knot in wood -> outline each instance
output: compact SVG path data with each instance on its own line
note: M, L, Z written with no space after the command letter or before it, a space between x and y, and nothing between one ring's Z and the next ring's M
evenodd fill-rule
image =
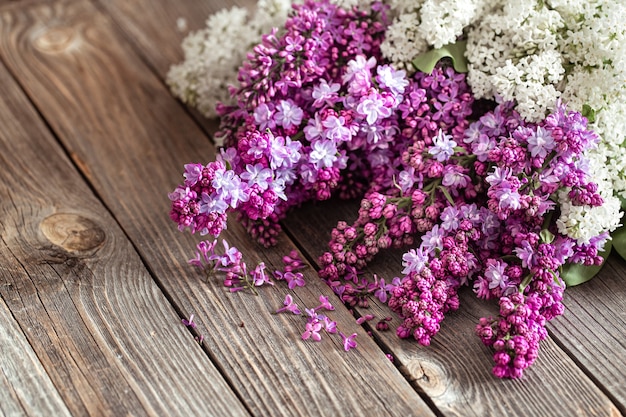
M447 380L443 369L435 363L421 359L409 360L406 367L410 375L419 385L426 394L433 398L441 396L446 392L447 386Z
M76 214L64 213L56 213L44 219L40 225L41 230L48 240L54 244L70 252L77 252L90 250L99 247L105 241L105 233L96 223L89 219Z
M75 30L69 27L53 27L51 28L46 28L38 32L34 39L33 44L36 48L42 52L49 53L59 53L68 50L75 42Z

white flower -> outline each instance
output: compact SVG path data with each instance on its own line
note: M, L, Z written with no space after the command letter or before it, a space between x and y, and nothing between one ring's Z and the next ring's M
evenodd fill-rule
M183 41L182 46L185 61L171 67L167 75L167 82L173 94L186 103L197 108L201 113L208 117L216 117L215 106L217 102L233 104L228 88L229 85L236 85L238 69L250 49L261 40L261 35L270 31L272 27L279 27L283 25L293 2L289 0L259 0L255 14L250 15L246 9L238 7L220 10L208 18L205 28L189 34Z
M321 140L314 142L311 146L311 151L309 155L309 160L317 169L329 167L332 167L334 162L337 160L337 150L336 146L334 142L330 140Z

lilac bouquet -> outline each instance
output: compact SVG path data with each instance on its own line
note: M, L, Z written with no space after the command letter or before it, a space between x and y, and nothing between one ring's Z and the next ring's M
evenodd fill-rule
M227 225L227 213L235 212L252 236L268 247L276 242L281 220L289 210L309 200L324 200L333 196L362 198L357 220L352 224L340 221L332 231L328 251L320 256L320 275L347 306L366 306L368 296L375 296L401 317L398 337L412 337L427 346L448 311L459 308L458 288L469 284L479 298L499 300L500 316L480 319L476 331L483 342L494 349L495 376L517 378L536 359L540 341L547 336L545 323L563 312L564 268L571 264L598 265L603 261L601 253L615 225L589 221L593 211L607 205L590 176L590 164L585 154L598 145L598 136L587 127L587 119L558 101L547 117L530 122L521 117L514 101L489 102L476 100L464 76L443 60L430 71L409 73L388 63L381 52L389 22L386 6L374 2L368 10L344 9L332 3L308 1L294 6L283 27L266 32L239 69L238 85L230 90L235 104L216 106L222 124L217 135L225 144L215 161L206 164L192 163L185 165L184 182L169 195L172 205L170 215L180 228L217 237ZM408 248L402 259L402 276L388 282L376 276L370 280L359 275L378 252L391 247Z
M476 331L484 342L496 350L494 374L501 377L519 377L537 356L539 341L547 336L545 323L563 312L562 296L565 285L559 271L565 263L600 264L603 260L599 254L609 236L606 231L587 239L578 239L568 235L560 228L559 203L564 200L575 206L601 206L603 202L595 184L590 181L583 154L597 144L597 136L586 128L586 120L577 112L568 112L562 104L540 124L525 123L514 110L512 103L502 103L467 127L459 139L441 132L433 138L416 136L415 141L404 154L398 182L393 188L386 189L376 186L362 199L357 221L352 226L341 221L333 231L329 251L321 255L321 274L344 301L350 303L360 290L356 272L364 267L380 249L407 244L421 236L421 243L403 255L404 277L389 288L388 306L404 320L397 330L399 338L412 337L425 346L437 332L446 312L460 307L457 291L462 285L471 285L479 298L500 300L500 317L481 319Z

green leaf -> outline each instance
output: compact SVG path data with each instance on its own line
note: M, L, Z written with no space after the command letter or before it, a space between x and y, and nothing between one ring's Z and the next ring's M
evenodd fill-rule
M435 66L442 58L451 58L453 66L456 71L462 73L468 72L467 61L464 55L466 48L466 41L459 41L455 43L447 45L437 49L433 49L419 55L412 61L413 66L418 70L427 73L432 73Z
M442 186L441 186L437 188L444 194L445 197L452 206L455 206L455 202L446 187Z
M601 265L586 266L581 264L565 264L562 269L561 276L568 287L578 285L588 281L594 277L600 271L609 255L614 242L609 240L605 245L605 250L599 254L604 260Z
M626 226L622 226L616 230L611 234L613 247L616 251L622 258L626 260Z
M588 119L589 123L594 123L596 118L596 110L587 104L584 104L583 107L582 111L582 115Z
M555 237L556 236L547 229L542 229L540 233L540 237L541 241L548 244L553 242Z

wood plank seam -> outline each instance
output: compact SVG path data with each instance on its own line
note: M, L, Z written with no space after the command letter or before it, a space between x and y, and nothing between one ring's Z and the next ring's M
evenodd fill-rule
M130 243L142 264L148 271L153 280L181 320L187 317L179 306L173 301L172 297L152 270L149 264L138 249L134 240L130 238L126 230L114 214L110 207L95 187L92 181L86 173L83 165L78 162L76 155L69 150L36 104L20 82L12 72L10 67L3 60L2 54L0 54L0 62L2 62L12 78L20 88L24 96L28 98L30 104L45 125L76 171L82 178L94 195L116 223ZM240 401L249 414L253 415L252 411L242 397L240 393L233 384L232 380L227 375L222 365L216 360L215 356L205 345L201 344L201 348L219 372L235 395ZM201 335L198 332L188 329L193 338ZM22 267L28 276L28 273L22 262L13 254L12 254ZM153 72L154 68L147 62L144 62ZM143 61L144 57L135 50L135 52ZM39 0L31 0L31 3L38 4ZM10 198L17 212L18 211L12 198ZM187 113L190 113L186 107L181 104ZM128 43L134 47L131 49L135 49L133 42ZM3 241L6 247L10 250L10 247ZM51 263L47 264L54 269ZM197 125L202 128L200 124ZM41 304L45 306L40 300Z
M559 348L563 350L583 372L603 393L623 415L626 415L626 407L621 404L621 403L611 390L597 378L589 368L583 364L581 360L577 358L575 354L562 342L558 336L556 336L550 326L547 327L549 336L553 339Z

